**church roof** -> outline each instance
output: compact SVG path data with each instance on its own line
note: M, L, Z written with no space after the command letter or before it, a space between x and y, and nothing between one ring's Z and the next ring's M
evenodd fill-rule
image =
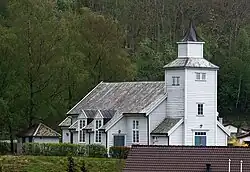
M206 68L215 69L219 69L219 67L215 65L203 58L178 58L168 64L163 67L166 68Z
M114 114L114 112L119 113L138 113L146 108L156 101L161 97L164 96L164 87L165 85L163 81L157 81L153 82L123 82L111 83L101 82L91 91L74 107L66 114L80 114L81 110L88 109L95 110L99 110L107 117L112 117Z
M185 35L183 39L182 38L182 42L186 42L190 41L195 42L199 42L199 38L200 39L197 34L195 27L192 21L190 21L189 29L187 30Z
M168 134L169 130L170 130L183 118L166 118L150 133L153 134Z

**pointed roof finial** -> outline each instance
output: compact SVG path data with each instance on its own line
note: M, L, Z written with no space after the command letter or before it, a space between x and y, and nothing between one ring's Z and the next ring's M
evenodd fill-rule
M182 38L182 42L192 41L193 42L199 42L196 30L192 20L190 20L189 29L189 31L188 29L183 39Z

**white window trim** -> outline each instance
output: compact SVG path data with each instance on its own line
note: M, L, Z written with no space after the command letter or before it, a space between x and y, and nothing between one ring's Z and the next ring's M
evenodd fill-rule
M86 143L86 131L85 133L84 129L87 125L87 119L78 119L78 142L81 143ZM81 133L80 131L83 131L84 133L84 141L81 141L80 139L81 135L80 137ZM85 121L85 125L81 128L80 127L80 121Z
M172 86L180 86L180 76L172 76Z
M197 114L196 112L197 115L196 116L200 117L204 117L204 113L205 115L204 111L205 103L201 102L197 102L196 104ZM199 110L198 112L198 108L199 104L202 104L202 111L203 113L202 114L198 114Z
M207 79L207 73L203 72L195 72L195 81L201 81L205 82ZM202 77L205 73L205 79L202 78ZM197 75L199 75L199 79L197 79Z
M207 135L208 137L207 132L209 130L193 130L193 145L196 146L195 143L195 135L196 137L195 133L198 132L202 132L206 133L205 137L206 136L206 145L204 146L207 146L208 139L207 138L208 138Z
M139 120L133 120L132 123L132 143L138 144L139 142L140 144L140 133L139 128L140 124ZM136 135L136 131L138 131L138 142L135 140L134 142L134 130L135 132L135 137ZM136 128L136 122L138 122L138 128ZM134 124L135 121L135 129L134 127L133 123Z
M96 118L94 124L94 143L103 143L102 142L102 132L99 131L99 130L103 125L103 119L99 118ZM96 127L96 121L101 121L101 126L97 128ZM100 142L99 141L98 139L98 141L96 140L97 134L97 133L100 134L101 138Z

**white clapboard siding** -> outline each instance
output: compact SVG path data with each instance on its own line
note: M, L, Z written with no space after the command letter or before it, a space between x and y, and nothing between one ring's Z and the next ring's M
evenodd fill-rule
M62 143L70 143L70 133L68 129L64 128L62 128Z
M183 145L184 143L184 124L181 124L169 137L169 145Z
M166 70L165 78L167 95L168 95L167 100L167 116L170 117L183 117L184 115L184 87L185 81L184 83L185 75L185 71L183 70ZM180 85L178 86L173 86L173 81L172 77L175 76L180 77Z
M227 140L228 138L226 134L225 133L221 128L217 127L217 146L223 146L227 145Z
M207 132L207 145L212 146L216 145L216 138L217 122L216 124L217 110L217 74L215 70L208 70L188 69L186 74L187 78L186 94L187 98L186 101L187 105L186 109L186 116L184 121L185 125L185 145L194 145L194 132L197 131L202 131L202 130ZM206 81L196 81L196 72L202 72L206 73ZM197 103L204 103L204 116L201 117L197 116L198 112L198 107Z
M33 140L33 142L38 143L59 143L59 138L55 138L45 137L34 137Z
M133 120L138 120L139 122L139 141L141 141L137 144L141 144L144 145L148 144L147 135L148 137L147 130L147 118L145 117L127 117L127 135L126 140L127 142L127 146L131 146L133 144L132 139L133 137L132 132L133 124Z
M114 135L117 135L120 129L120 134L126 135L127 134L127 130L126 125L127 127L127 121L126 117L123 117L122 119L118 121L115 125L110 128L110 130L108 130L108 148L112 146L113 146L114 142ZM126 140L125 138L125 146L127 145Z

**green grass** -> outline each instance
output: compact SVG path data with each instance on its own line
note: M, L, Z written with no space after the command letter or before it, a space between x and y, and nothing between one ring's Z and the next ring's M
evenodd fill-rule
M42 156L0 156L0 172L66 172L67 170L68 162L67 157ZM124 160L111 159L103 158L90 158L78 157L74 157L75 162L77 171L79 171L83 161L85 162L85 166L88 172L120 172L124 164Z

